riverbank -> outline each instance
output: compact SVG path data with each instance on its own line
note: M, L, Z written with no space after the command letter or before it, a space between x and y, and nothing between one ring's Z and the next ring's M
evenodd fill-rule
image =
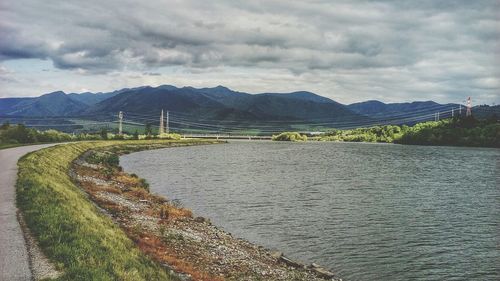
M332 279L332 274L316 265L306 266L288 259L278 252L273 252L234 237L213 225L206 219L192 215L191 211L180 207L177 203L149 193L147 183L133 175L125 174L118 165L118 155L142 150L191 145L218 143L214 141L191 140L171 141L154 140L150 141L106 141L73 143L49 148L26 155L19 162L19 175L17 183L17 203L23 214L27 225L44 253L61 275L56 280L319 280Z
M213 143L206 141L185 140L181 141L149 140L151 141L111 141L81 142L55 146L31 153L21 158L18 163L19 171L16 185L17 191L16 198L18 207L22 213L26 223L41 249L54 265L56 270L61 272L61 276L56 280L178 280L141 252L120 228L107 216L103 214L81 189L73 183L68 173L72 162L87 150L102 147L118 145L129 145L143 149Z
M114 148L103 150L95 150L87 152L74 162L71 173L76 181L90 196L125 232L136 244L140 250L185 280L333 280L333 274L315 264L307 266L287 258L282 253L274 252L235 237L210 223L208 219L194 216L190 210L181 207L177 202L149 193L147 183L143 180L123 172L116 160L115 156L131 152L126 148Z

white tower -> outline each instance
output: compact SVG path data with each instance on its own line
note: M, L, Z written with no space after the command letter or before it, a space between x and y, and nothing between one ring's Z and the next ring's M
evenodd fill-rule
M164 133L164 118L163 111L162 109L160 118L159 133L160 135Z
M467 107L466 113L466 117L468 117L472 115L471 111L472 105L471 101L471 97L468 97L466 104L466 109Z
M123 117L123 113L121 110L118 115L119 121L119 130L118 134L121 135L122 135L122 125Z

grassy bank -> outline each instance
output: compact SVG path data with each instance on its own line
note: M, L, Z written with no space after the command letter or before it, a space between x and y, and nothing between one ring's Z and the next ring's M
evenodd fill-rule
M68 170L73 160L89 149L108 146L136 145L138 150L174 146L190 145L204 143L203 141L194 140L174 141L151 140L147 141L109 141L81 142L55 146L38 151L27 155L19 161L19 171L17 185L17 203L24 215L28 226L38 240L41 248L48 257L56 263L56 267L64 273L58 280L175 280L167 272L140 252L122 230L114 224L112 220L102 213L97 208L88 198L71 180L68 174Z

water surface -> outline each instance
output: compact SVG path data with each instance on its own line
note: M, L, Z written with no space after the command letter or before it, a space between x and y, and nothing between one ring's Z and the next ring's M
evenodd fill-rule
M233 234L264 246L281 250L291 257L306 262L315 262L327 267L346 280L498 280L500 268L499 244L500 222L500 149L406 146L380 144L316 142L298 143L264 142L259 141L247 142L237 141L221 145L186 147L139 152L121 157L121 164L127 172L136 173L150 182L152 191L180 201L199 215L203 215Z

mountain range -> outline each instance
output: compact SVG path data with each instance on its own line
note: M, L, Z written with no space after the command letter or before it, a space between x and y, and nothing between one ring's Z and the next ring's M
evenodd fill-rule
M90 117L97 120L123 111L125 115L137 116L157 115L161 110L170 111L184 120L211 120L215 123L226 122L256 124L274 122L297 123L314 122L320 124L366 124L378 120L394 120L400 123L410 123L417 121L416 116L432 115L438 111L449 111L453 108L458 108L458 104L441 104L431 101L424 101L404 103L385 103L374 100L345 105L325 97L306 91L301 91L289 93L271 93L251 94L235 91L222 86L210 88L178 87L167 85L156 87L145 86L134 88L127 88L105 93L73 93L67 94L61 91L45 94L39 97L19 98L0 98L0 116L47 117ZM499 106L492 108L500 113Z

